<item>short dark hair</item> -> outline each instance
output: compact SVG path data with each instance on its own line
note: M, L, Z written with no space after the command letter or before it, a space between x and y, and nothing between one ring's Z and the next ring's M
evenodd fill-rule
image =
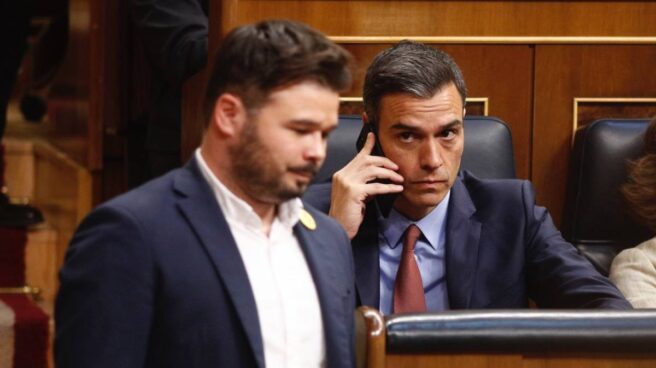
M631 206L631 210L637 215L638 219L650 228L652 232L656 233L656 118L654 118L647 129L645 135L645 145L644 154L637 160L629 164L629 180L622 188L623 194Z
M408 40L404 40L396 45L378 54L374 59L368 69L365 78L363 92L363 99L365 111L369 120L375 124L377 123L381 100L383 96L393 93L407 93L420 98L430 98L442 88L450 83L454 83L462 99L464 108L467 92L465 83L459 68L452 58L446 53L438 49L416 42Z
M226 91L240 96L247 109L253 109L259 107L273 90L286 85L307 80L315 81L337 92L341 92L350 87L352 78L350 69L351 55L319 32L302 23L286 20L269 20L253 24L241 26L233 30L226 36L217 52L211 75L207 85L204 106L206 122L209 121L217 98Z

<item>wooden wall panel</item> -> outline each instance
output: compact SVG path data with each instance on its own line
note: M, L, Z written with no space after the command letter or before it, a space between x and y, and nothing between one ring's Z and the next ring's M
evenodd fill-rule
M604 97L600 98L575 98L573 106L574 111L572 120L573 126L573 132L599 119L611 117L634 118L656 117L656 97L640 98L633 97L625 98L611 98Z
M129 43L136 41L128 38L130 18L124 15L129 14L127 1L92 0L91 35L92 42L90 46L92 64L91 75L91 93L89 97L90 111L89 121L90 129L90 155L93 159L92 172L98 176L102 175L100 192L95 197L96 203L109 199L125 191L127 184L126 173L127 131L130 118L130 95L127 91L134 88L135 81L128 77L130 70L130 53L134 46Z
M215 50L222 36L235 26L269 18L287 18L302 21L320 30L349 49L357 57L356 84L347 96L360 96L362 77L367 64L379 50L403 38L415 38L442 48L452 54L464 72L471 96L488 98L490 115L498 116L509 124L513 134L518 176L532 179L536 187L538 203L548 206L558 224L563 206L570 142L572 134L573 98L578 97L656 97L653 68L656 50L656 2L650 1L385 1L379 0L345 1L314 0L302 1L272 0L210 0L210 50ZM186 86L183 137L183 154L185 159L198 144L202 123L193 107L194 101L202 100L202 88L198 80ZM637 111L631 108L618 111Z
M290 18L304 21L330 35L387 36L392 35L415 36L607 36L653 36L656 32L656 23L646 24L629 20L647 17L656 18L656 4L650 1L373 1L366 0L354 1L328 1L312 0L306 1L250 0L224 0L223 4L230 3L229 12L225 15L233 26L266 18Z
M536 49L535 80L535 107L532 168L533 172L532 178L536 188L538 201L548 207L558 222L563 208L573 124L573 100L578 97L656 97L656 75L653 71L656 65L656 48L652 45L538 45Z
M498 117L505 121L511 129L518 177L529 178L530 174L531 130L532 84L532 76L533 48L526 45L441 45L440 47L454 58L462 70L468 87L468 94L473 97L484 97L488 98L489 115Z
M47 87L48 117L37 134L43 136L58 149L67 155L97 178L112 178L106 181L98 181L93 200L96 204L125 190L124 169L124 136L128 118L130 81L127 76L129 68L127 39L129 28L128 6L126 2L106 0L69 0L68 5L68 39L65 57L52 82ZM106 160L119 164L106 169ZM108 182L111 187L103 187Z
M49 136L54 144L90 170L98 170L102 169L103 153L103 135L105 131L116 132L124 122L127 103L127 96L121 83L126 81L125 47L121 45L126 41L127 5L122 2L108 1L70 0L68 12L69 16L69 36L66 55L61 67L49 89L48 101L49 105Z
M99 152L90 152L90 147L98 145L90 142L95 138L89 133L93 129L89 120L89 102L91 69L90 54L90 24L91 4L85 0L70 0L68 8L69 28L67 52L54 80L49 87L48 100L48 118L43 124L50 142L82 164L92 167L100 168L100 157Z

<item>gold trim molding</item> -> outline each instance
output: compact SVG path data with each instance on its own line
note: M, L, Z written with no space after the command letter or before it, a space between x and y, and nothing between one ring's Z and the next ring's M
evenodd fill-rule
M488 116L489 112L489 98L487 97L473 97L469 98L466 98L466 102L469 103L482 103L483 105L483 114L484 116Z
M37 287L26 286L19 287L0 287L0 294L11 294L30 295L35 299L40 296L41 290Z
M575 97L573 100L573 116L572 133L571 144L573 145L576 132L578 129L578 110L579 104L584 103L624 103L631 104L652 103L656 103L656 97L639 98L625 97Z
M483 106L484 116L488 116L489 110L489 98L487 97L468 97L470 98L466 98L466 103L483 103ZM349 97L340 97L340 102L362 102L364 98L355 96L351 96Z
M332 41L342 44L384 44L397 43L405 39L409 39L428 44L651 44L656 45L656 37L612 37L606 36L598 37L576 36L328 36Z

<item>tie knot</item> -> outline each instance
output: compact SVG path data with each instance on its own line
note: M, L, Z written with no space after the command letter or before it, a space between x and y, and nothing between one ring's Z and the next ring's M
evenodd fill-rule
M404 246L403 251L414 251L415 245L417 240L421 234L421 230L414 224L408 226L406 231L404 240L403 245Z

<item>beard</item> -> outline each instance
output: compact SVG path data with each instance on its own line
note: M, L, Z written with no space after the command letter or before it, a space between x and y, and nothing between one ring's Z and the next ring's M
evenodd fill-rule
M258 134L256 123L249 120L240 135L240 143L231 147L229 153L235 178L243 191L252 198L262 202L278 204L293 198L300 197L307 188L308 184L296 181L289 183L285 181L285 175L287 171L297 172L315 175L319 169L319 165L311 162L304 166L288 168L285 164L278 161L275 156L261 141Z

